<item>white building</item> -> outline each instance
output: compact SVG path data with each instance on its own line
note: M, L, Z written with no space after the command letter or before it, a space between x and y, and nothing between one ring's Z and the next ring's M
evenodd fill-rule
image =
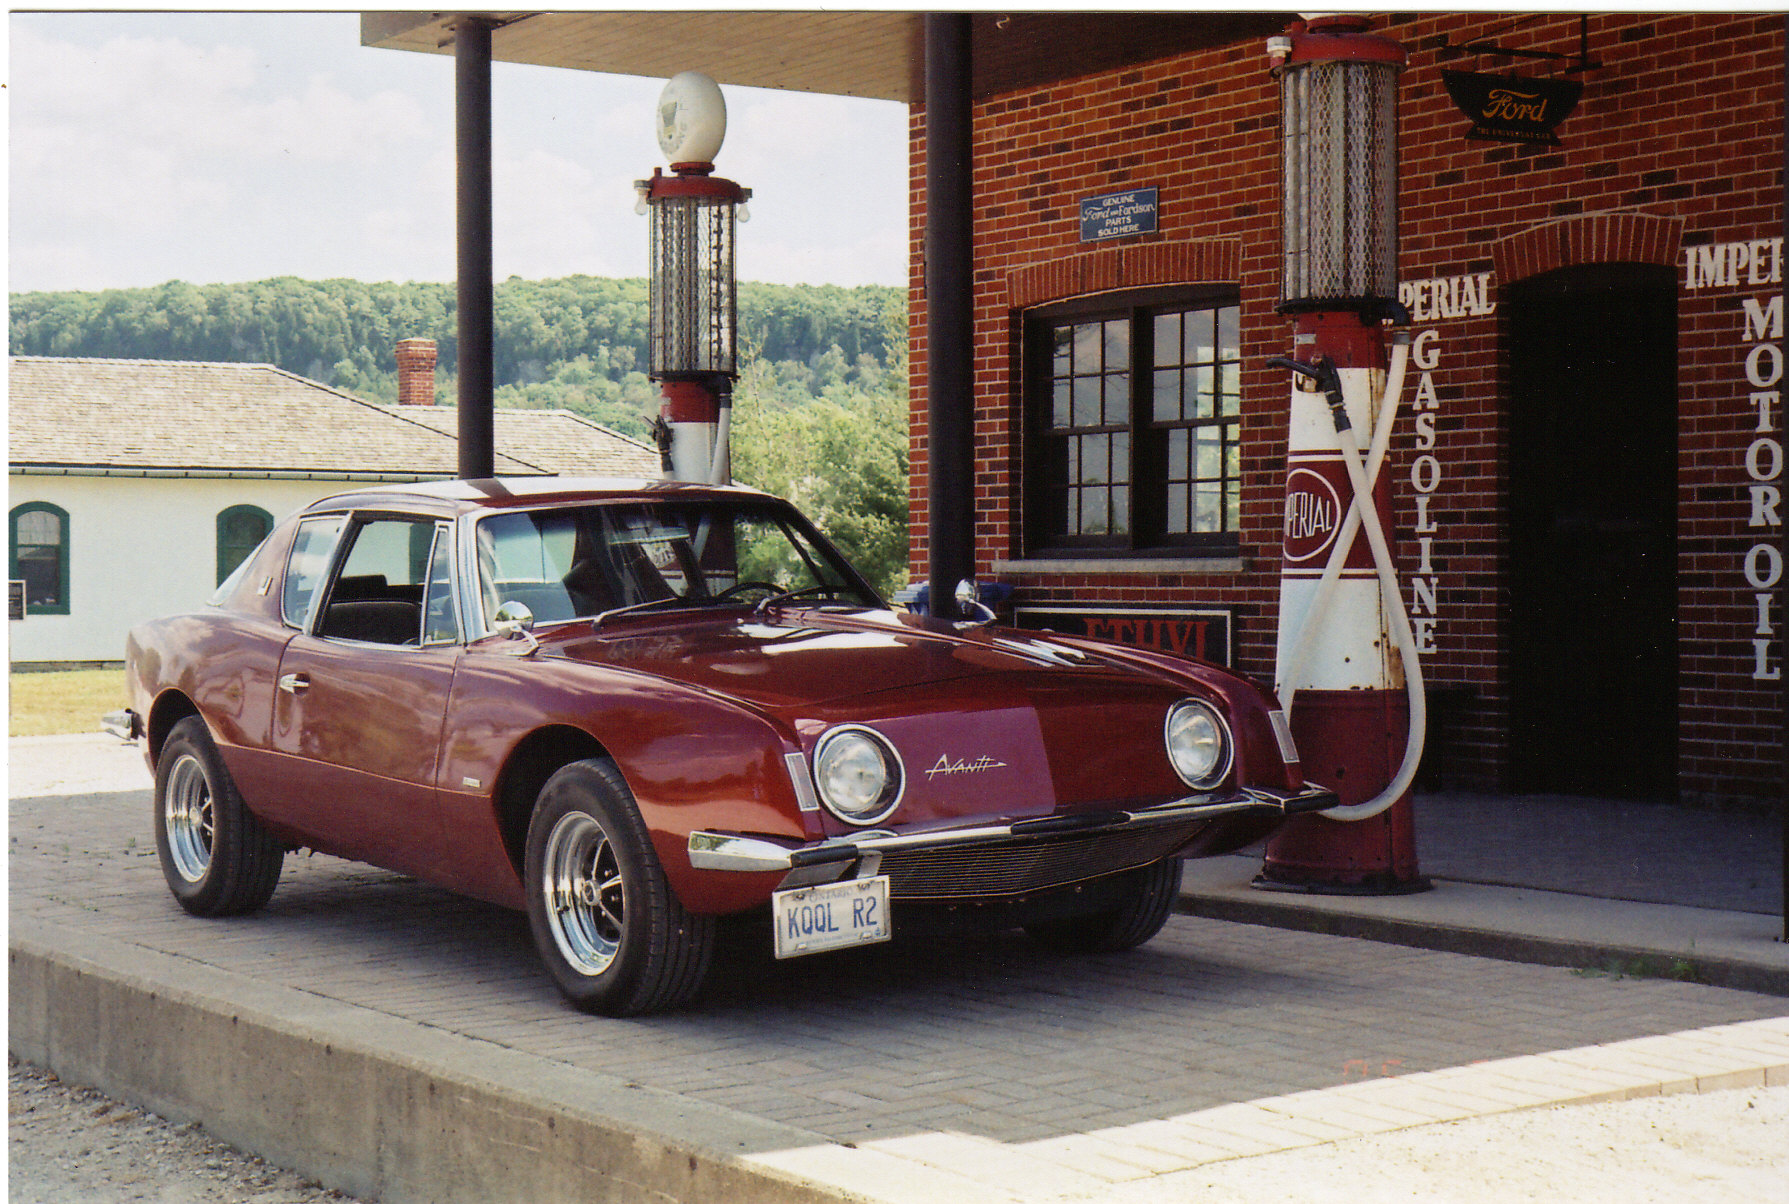
M456 411L429 406L379 406L267 365L15 357L9 360L9 579L25 582L25 618L9 622L10 664L25 665L120 662L128 629L144 619L195 608L281 518L321 497L368 483L453 478L457 473ZM587 475L658 477L658 451L563 411L500 411L496 412L496 472L502 476Z

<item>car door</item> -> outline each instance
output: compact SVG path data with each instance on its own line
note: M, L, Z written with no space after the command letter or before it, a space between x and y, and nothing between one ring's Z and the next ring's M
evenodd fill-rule
M281 658L274 701L272 742L292 777L287 796L292 814L279 818L308 835L317 849L428 877L439 860L442 833L434 800L444 713L461 651L452 587L451 525L430 517L358 513L347 519L334 573L309 602L302 630L290 640Z

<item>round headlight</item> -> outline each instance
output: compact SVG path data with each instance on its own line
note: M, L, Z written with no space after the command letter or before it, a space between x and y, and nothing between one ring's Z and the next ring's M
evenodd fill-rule
M1188 786L1199 789L1215 786L1229 770L1231 759L1231 740L1225 721L1213 708L1202 702L1188 699L1175 704L1169 711L1165 727L1166 746L1169 758L1179 776Z
M820 740L814 754L814 776L821 800L833 814L853 825L875 824L893 811L899 803L904 789L904 776L899 756L885 738L869 728L853 726L833 729Z

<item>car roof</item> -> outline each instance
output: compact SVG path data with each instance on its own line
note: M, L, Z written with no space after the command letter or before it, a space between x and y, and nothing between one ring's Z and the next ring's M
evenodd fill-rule
M333 513L352 509L417 511L441 516L587 501L606 501L726 498L768 498L764 493L741 487L634 478L529 477L439 481L371 488L325 497L307 507L303 513Z

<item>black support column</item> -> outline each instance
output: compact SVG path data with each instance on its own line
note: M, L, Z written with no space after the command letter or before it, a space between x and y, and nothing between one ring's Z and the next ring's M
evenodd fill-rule
M480 479L494 476L494 402L491 109L491 25L481 19L463 18L455 29L458 264L458 468L461 479Z
M963 14L929 14L924 17L927 186L925 256L928 428L928 576L931 614L944 618L960 618L953 594L957 583L974 575L973 269L971 171L971 18Z

